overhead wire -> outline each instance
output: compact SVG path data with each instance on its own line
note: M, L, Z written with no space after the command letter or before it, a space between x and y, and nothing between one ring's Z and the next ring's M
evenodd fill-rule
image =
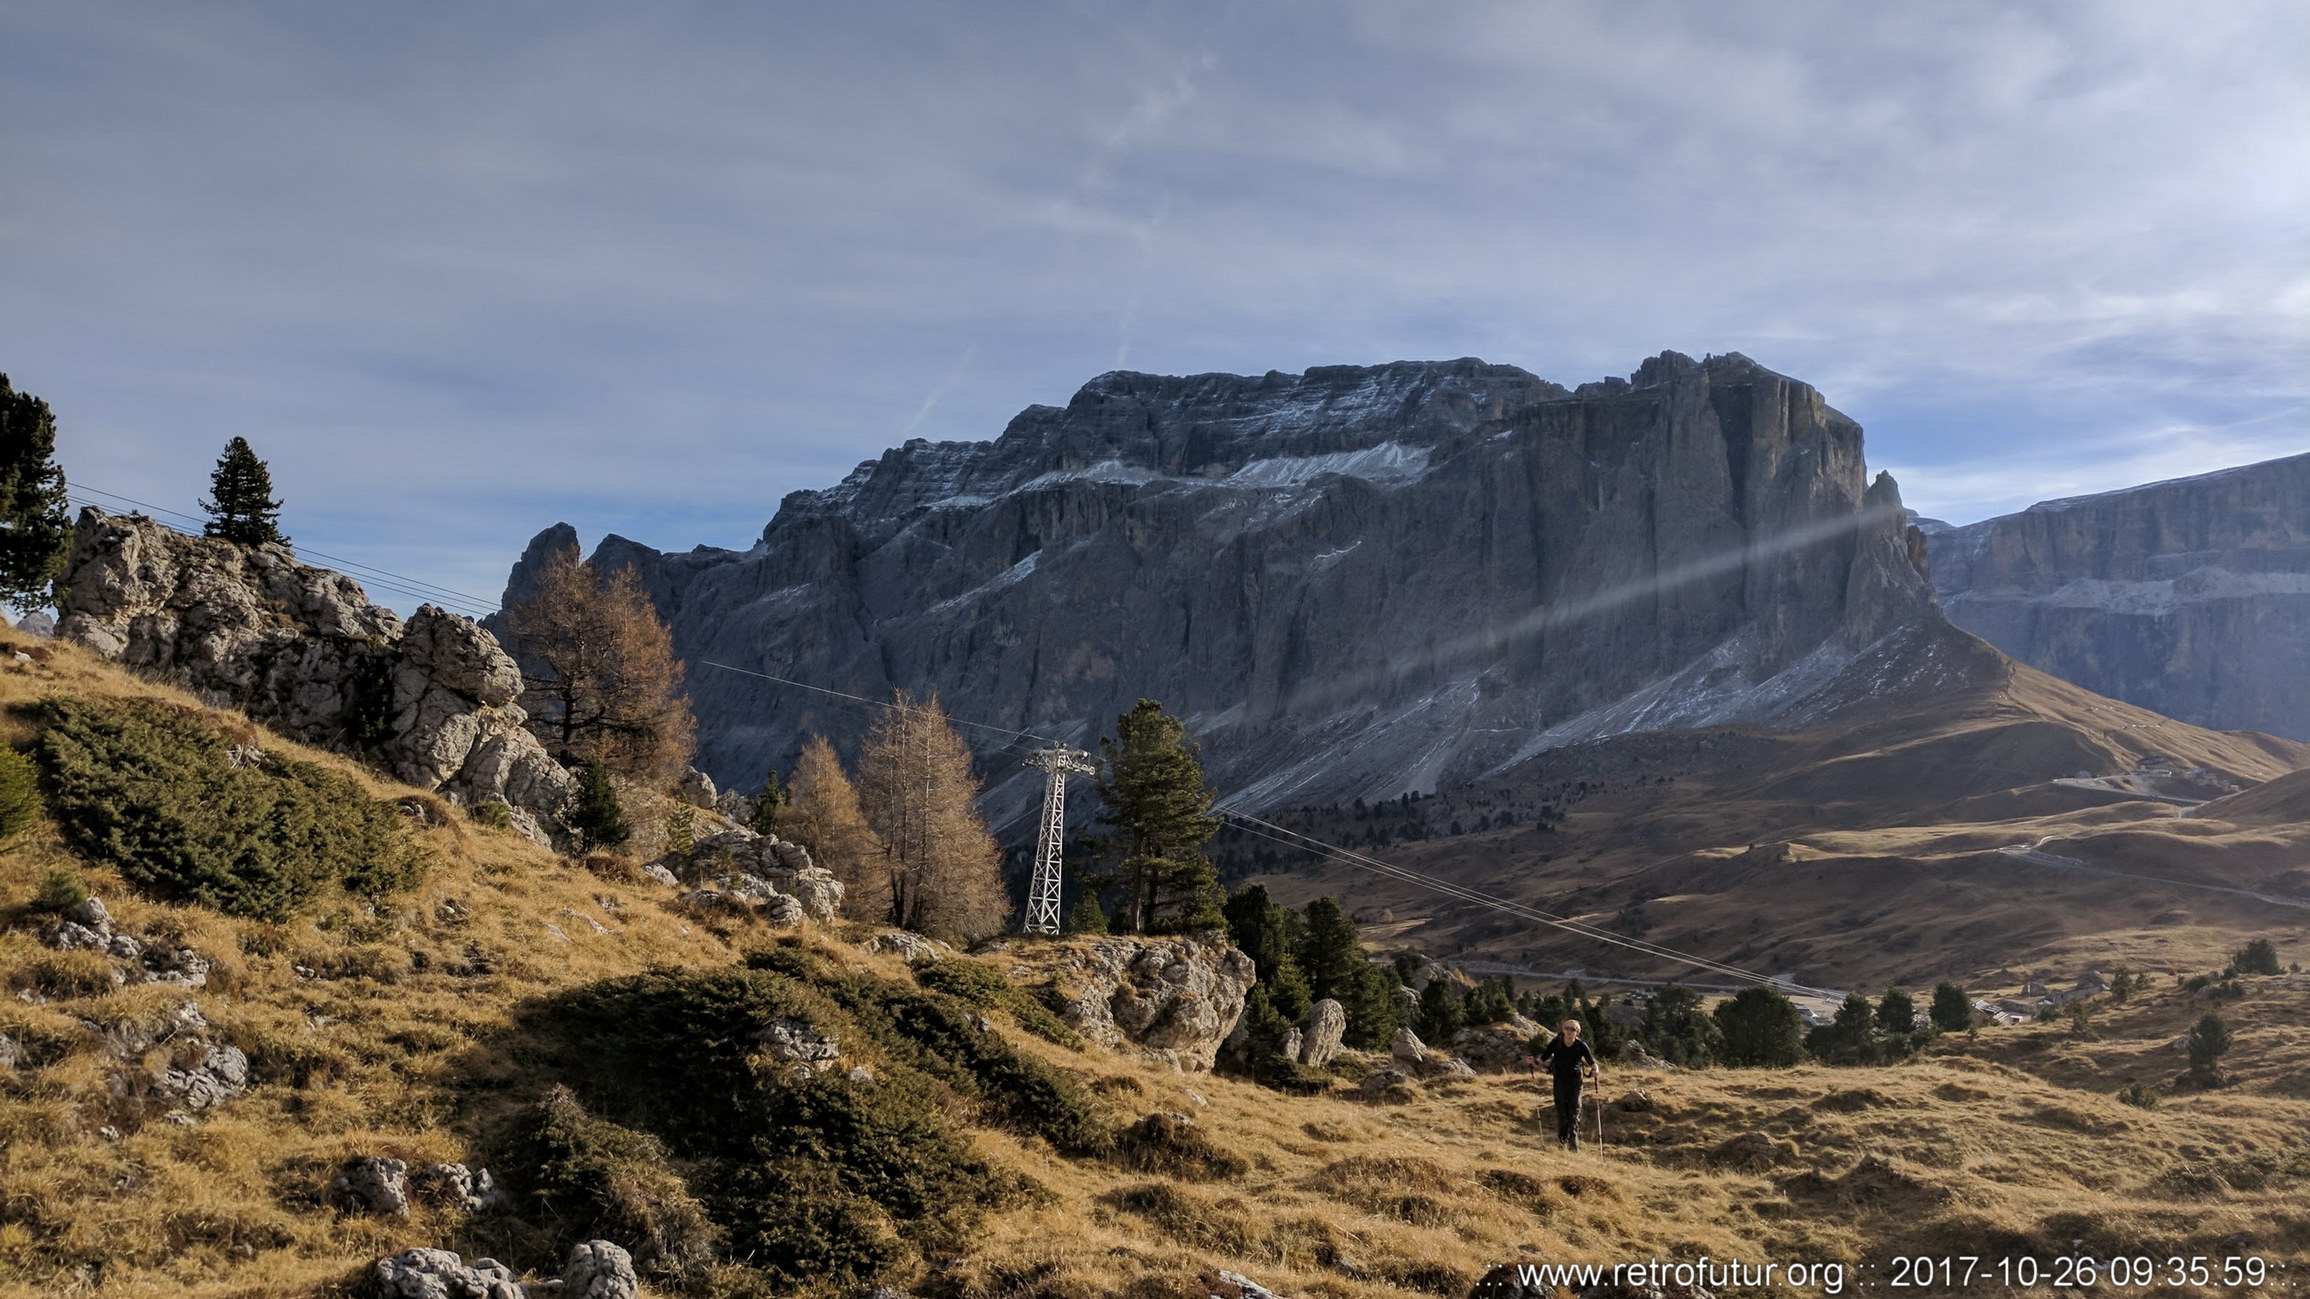
M1246 833L1397 880L1463 902L1508 913L1525 920L1548 925L1578 936L1748 983L1778 987L1810 995L1836 996L1829 991L1778 979L1726 963L1611 932L1438 877L1333 845L1250 814L1217 808L1215 814L1235 822ZM921 709L712 661L698 660L701 664L875 707L917 712ZM1055 744L1061 741L1029 732L949 716L948 720L956 725Z
M1435 876L1335 845L1248 814L1221 809L1217 814L1235 822L1244 832L1439 893L1461 901L1498 910L1572 933L1577 936L1751 983L1767 985L1816 996L1836 997L1836 992L1766 975L1730 964L1617 933Z

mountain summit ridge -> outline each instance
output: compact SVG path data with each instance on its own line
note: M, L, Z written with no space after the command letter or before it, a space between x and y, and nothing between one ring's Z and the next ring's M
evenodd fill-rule
M1890 477L1867 481L1860 428L1811 387L1734 353L1700 360L1665 351L1621 377L1571 388L1479 359L1315 368L1299 375L1163 377L1116 371L1087 382L1064 407L1029 406L990 442L909 442L861 465L833 488L790 494L751 550L665 553L613 535L596 547L597 562L638 568L688 661L712 661L878 698L895 685L938 691L955 714L1083 742L1143 694L1185 714L1212 754L1214 777L1260 801L1388 794L1476 774L1514 759L1536 735L1567 742L1623 723L1613 706L1674 680L1676 701L1646 711L1651 725L1766 719L1824 686L1865 647L1938 614ZM703 764L721 780L752 782L820 729L847 743L864 716L731 673L695 669ZM509 579L508 595L522 591L543 534Z

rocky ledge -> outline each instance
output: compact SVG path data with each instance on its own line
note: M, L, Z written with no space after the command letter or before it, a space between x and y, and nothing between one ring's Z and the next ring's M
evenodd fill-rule
M516 828L544 844L560 841L575 780L525 728L519 668L490 632L459 616L426 604L404 624L394 612L369 601L359 584L340 574L301 563L285 545L247 547L221 540L186 536L140 515L114 516L90 506L81 512L60 589L57 635L128 666L183 685L215 705L239 709L295 739L362 758L403 781L467 805L492 800L508 804Z
M1058 1014L1069 1026L1089 1040L1114 1049L1137 1049L1184 1071L1208 1071L1243 1014L1245 998L1256 977L1252 958L1214 935L1186 935L1110 937L1018 948L1010 973L1016 983L1047 977L1057 992Z

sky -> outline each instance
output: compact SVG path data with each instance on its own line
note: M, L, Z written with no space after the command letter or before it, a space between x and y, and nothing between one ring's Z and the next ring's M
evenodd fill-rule
M299 546L489 599L529 536L557 520L671 549L752 544L786 492L823 486L905 438L990 439L1026 404L1058 404L1102 371L1241 372L1475 355L1570 384L1628 371L1657 351L1739 352L1811 384L1865 427L1872 466L1894 472L1911 507L1951 521L2310 449L2310 9L2293 0L1855 5L1846 0L1164 0L1160 3L591 3L586 0L399 0L389 5L12 0L0 10L0 371L53 406L74 486L191 512L224 441L241 434L268 460Z

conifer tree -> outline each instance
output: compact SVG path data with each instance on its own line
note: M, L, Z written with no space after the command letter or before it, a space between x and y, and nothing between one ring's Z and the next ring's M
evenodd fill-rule
M1806 1047L1814 1056L1828 1063L1851 1065L1878 1063L1881 1053L1875 1009L1863 993L1854 991L1848 993L1835 1015L1832 1023L1815 1028L1806 1037Z
M577 833L582 846L589 849L617 847L627 842L631 834L609 770L599 760L587 759L580 766L577 800L570 817L571 828Z
M1935 1027L1944 1032L1962 1032L1972 1027L1973 1012L1968 994L1960 984L1944 980L1936 986L1929 1010L1929 1016Z
M273 499L268 464L256 456L246 439L237 435L231 439L212 473L211 498L200 503L204 511L213 517L205 528L205 534L246 546L273 544L287 545L291 540L279 531L277 524L281 500Z
M787 788L791 798L779 819L781 835L805 846L816 864L832 872L845 886L843 912L853 920L886 920L891 910L889 867L884 846L864 817L857 792L826 737L814 733L805 745Z
M1466 1026L1481 1027L1509 1021L1516 1013L1512 986L1505 975L1481 982L1468 994L1464 1008L1463 1019Z
M1786 1067L1801 1063L1805 1054L1803 1022L1791 1000L1776 988L1760 984L1747 987L1733 997L1717 1005L1712 1013L1723 1038L1722 1059L1728 1064L1743 1067Z
M1394 967L1365 958L1355 926L1335 900L1326 896L1308 904L1298 963L1305 974L1312 999L1330 998L1339 1001L1347 1019L1346 1044L1364 1049L1386 1046L1406 1018Z
M1224 922L1219 908L1223 898L1215 868L1202 851L1221 823L1207 814L1215 798L1181 722L1165 713L1158 702L1141 698L1131 711L1117 717L1116 736L1100 741L1104 761L1096 785L1105 803L1100 820L1118 831L1107 847L1114 864L1113 876L1123 890L1132 930L1209 928Z
M781 787L776 770L772 769L766 773L763 786L756 796L750 828L760 834L768 835L776 833L780 825L782 812L792 802L790 789Z
M1447 1045L1453 1036L1464 1024L1463 1000L1459 987L1450 979L1439 977L1433 979L1421 990L1414 1030L1429 1045Z
M2202 1082L2210 1082L2216 1075L2216 1066L2221 1056L2230 1050L2232 1043L2231 1030L2218 1011L2208 1010L2189 1031L2186 1044L2192 1075Z
M1097 888L1084 887L1069 908L1063 922L1063 931L1069 935L1105 933L1109 931L1109 918L1102 908Z
M668 630L631 565L605 580L572 543L545 556L532 594L506 608L506 640L524 672L523 704L533 733L563 762L599 760L618 776L644 788L667 790L684 774L695 751L695 719L682 689L683 669Z
M1276 1011L1294 1021L1306 1012L1314 999L1294 950L1297 913L1272 901L1264 886L1253 884L1231 895L1223 908L1233 943L1253 959L1259 986L1264 987Z
M1638 1033L1648 1050L1656 1056L1678 1066L1690 1068L1706 1067L1717 1058L1720 1036L1714 1022L1701 1009L1701 997L1695 990L1671 983L1655 991L1645 1006L1645 1016Z
M53 582L67 557L70 539L69 502L63 472L54 460L55 426L51 410L42 399L13 390L6 375L0 373L0 599L22 611L45 607L53 601Z
M1915 1031L1915 1006L1911 995L1894 987L1884 993L1876 1008L1877 1025L1881 1032L1891 1036L1906 1037Z
M980 792L968 747L950 725L936 695L919 702L901 689L867 734L860 756L858 788L866 818L883 843L890 881L890 922L914 931L968 940L998 931L1011 910L1001 874L1000 853L974 803Z

